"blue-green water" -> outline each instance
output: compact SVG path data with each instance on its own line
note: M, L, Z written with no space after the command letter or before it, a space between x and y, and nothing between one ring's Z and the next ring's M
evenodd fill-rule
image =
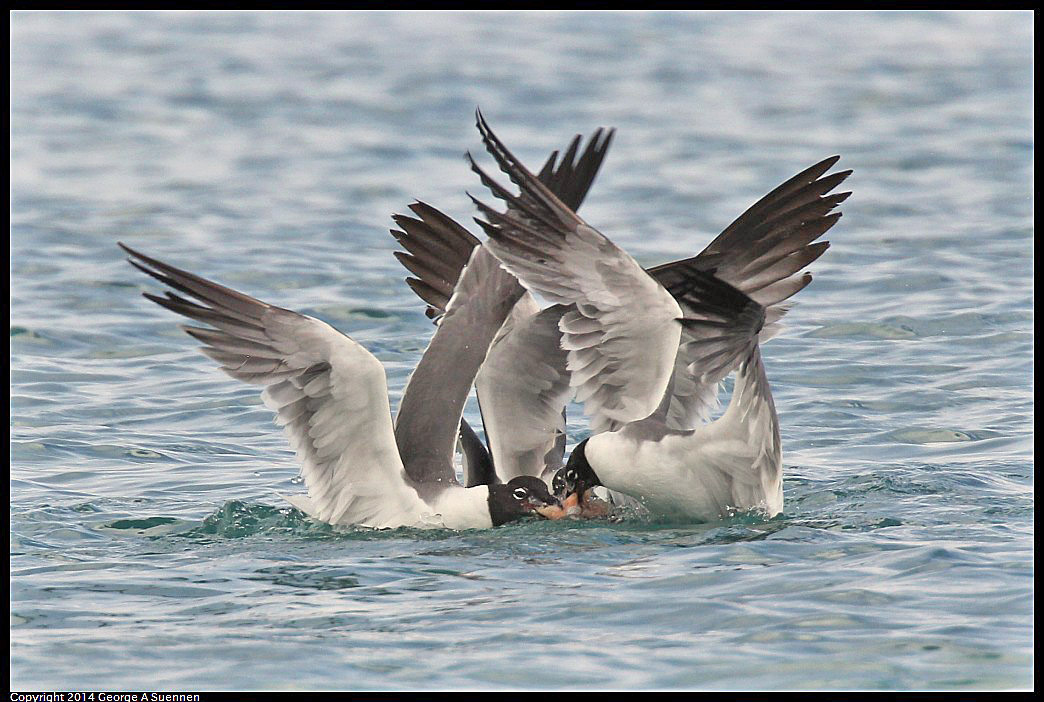
M11 674L15 688L390 689L507 688L944 689L1032 687L1032 323L1032 14L17 14L12 17L11 442ZM394 405L432 330L393 256L389 215L421 197L468 223L472 211L463 190L482 191L461 155L481 148L471 120L476 104L519 156L534 166L576 132L610 124L620 131L583 214L646 265L693 254L752 201L803 167L838 152L854 193L784 332L763 351L784 433L785 511L779 518L681 526L638 522L526 523L484 532L334 531L288 510L276 494L302 491L292 454L254 389L221 375L168 314L138 295L156 287L123 261L116 239L271 302L323 318L367 346L387 365ZM573 413L570 441L584 436L584 422Z

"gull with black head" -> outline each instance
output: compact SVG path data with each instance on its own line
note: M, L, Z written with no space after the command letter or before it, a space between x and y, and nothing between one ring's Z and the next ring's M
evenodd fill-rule
M579 445L555 482L563 490L599 484L634 497L656 514L709 521L739 511L756 510L772 516L782 509L782 472L778 422L758 343L774 334L787 307L781 304L811 281L811 275L798 273L823 253L829 243L812 243L841 217L831 211L850 194L825 195L850 173L823 175L838 159L830 158L798 174L751 207L695 258L647 271L563 203L507 150L478 113L478 126L489 151L521 192L515 196L493 180L472 159L472 166L492 193L525 216L507 216L475 199L484 219L479 221L491 239L486 245L527 287L563 308L558 325L570 381L598 433ZM729 407L719 420L703 424L721 379L738 367L737 379Z
M447 306L446 315L404 391L404 398L423 392L428 402L410 404L425 415L419 419L398 417L406 427L398 446L389 406L386 376L382 363L360 344L318 319L269 304L140 253L120 243L132 265L170 288L163 297L145 292L146 299L210 327L184 326L185 331L203 344L201 351L220 364L222 370L233 378L264 387L261 399L274 411L297 455L308 494L286 497L297 508L324 523L388 528L399 527L490 528L532 515L555 519L567 513L541 480L524 475L502 484L465 487L456 480L453 459L463 405L487 347L473 335L490 326L478 320L490 312L488 301L460 292ZM496 268L495 259L472 263Z

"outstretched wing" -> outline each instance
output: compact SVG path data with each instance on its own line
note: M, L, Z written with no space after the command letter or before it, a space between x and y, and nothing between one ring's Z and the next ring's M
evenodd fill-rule
M417 202L408 206L415 216L396 214L392 216L399 228L389 231L405 250L394 254L403 266L417 277L406 278L407 285L427 304L426 315L434 320L442 315L462 270L479 240L454 220L426 203ZM576 134L560 160L558 150L551 153L537 177L544 183L569 207L576 210L584 200L598 172L611 143L615 130L599 128L588 139L581 153L582 136Z
M850 192L829 194L851 174L850 170L824 175L840 158L834 155L806 169L788 180L760 199L728 226L697 256L651 268L649 273L669 289L684 275L688 265L711 272L751 297L767 309L767 325L774 325L788 309L782 303L811 282L811 273L797 274L829 248L829 242L815 242L838 221L842 213L832 211L850 196Z
M730 225L697 256L651 268L648 272L675 296L687 317L693 314L686 304L684 293L693 270L711 272L718 278L731 284L766 308L765 325L759 336L762 342L778 332L780 319L789 308L785 301L812 282L812 274L799 272L819 257L829 246L828 242L813 243L834 225L842 214L832 211L852 193L847 192L827 195L851 174L850 170L824 175L840 158L835 155L816 164L787 180L753 205ZM706 419L710 409L716 403L718 383L735 365L718 368L718 372L709 372L691 352L693 339L688 330L684 330L677 359L669 412L663 417L671 428L690 429Z
M183 326L184 331L204 344L202 352L219 363L222 370L233 378L265 387L261 397L268 408L275 410L300 463L308 492L308 501L292 500L310 511L310 515L328 523L391 527L414 524L429 510L406 480L393 435L385 373L379 361L363 347L322 321L266 303L142 254L120 243L133 266L190 299L167 290L165 298L145 292L143 296L172 311L212 327Z
M552 152L537 176L558 198L572 210L577 211L585 198L599 170L614 136L615 129L598 128L589 138L582 154L577 159L577 155L582 137L576 134L559 162L558 151Z
M496 197L510 204L511 212L503 214L472 197L486 220L478 220L491 239L487 244L504 265L529 287L555 303L574 305L559 321L570 377L578 401L583 402L597 432L648 416L660 403L672 372L680 335L682 311L672 296L643 270L636 261L579 217L531 174L493 134L480 113L476 119L487 150L522 193L517 197L498 184L471 159L472 168Z
M435 208L422 202L415 202L408 207L417 217L398 214L391 215L400 229L391 229L390 233L406 251L394 253L396 259L416 277L406 277L406 283L427 305L425 312L429 318L437 320L444 312L461 272L468 261L475 246L479 245L479 240L454 220Z

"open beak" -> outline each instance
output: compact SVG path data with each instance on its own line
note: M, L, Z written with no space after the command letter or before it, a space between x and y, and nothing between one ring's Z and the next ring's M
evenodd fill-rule
M579 499L576 493L572 493L563 501L556 504L539 506L533 510L543 518L555 520L562 519L572 515L580 513Z

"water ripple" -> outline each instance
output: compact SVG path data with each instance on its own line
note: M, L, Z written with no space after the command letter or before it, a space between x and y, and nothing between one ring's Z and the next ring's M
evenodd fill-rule
M1033 663L1033 25L1027 12L929 13L81 13L17 12L11 20L11 672L14 689L1006 689L1031 687ZM276 304L319 317L350 334L386 364L393 408L432 331L393 256L389 216L421 197L467 224L475 185L462 152L482 148L470 122L477 103L524 162L537 162L577 132L611 124L620 130L583 214L646 265L693 255L753 200L809 162L839 152L854 192L781 336L765 346L765 362L781 418L785 468L785 513L768 521L749 515L711 524L669 524L638 520L514 524L483 532L335 528L309 521L278 496L303 491L293 456L256 391L222 376L163 311L139 298L152 285L126 265L114 242L120 240ZM567 425L572 442L588 430L576 406Z

